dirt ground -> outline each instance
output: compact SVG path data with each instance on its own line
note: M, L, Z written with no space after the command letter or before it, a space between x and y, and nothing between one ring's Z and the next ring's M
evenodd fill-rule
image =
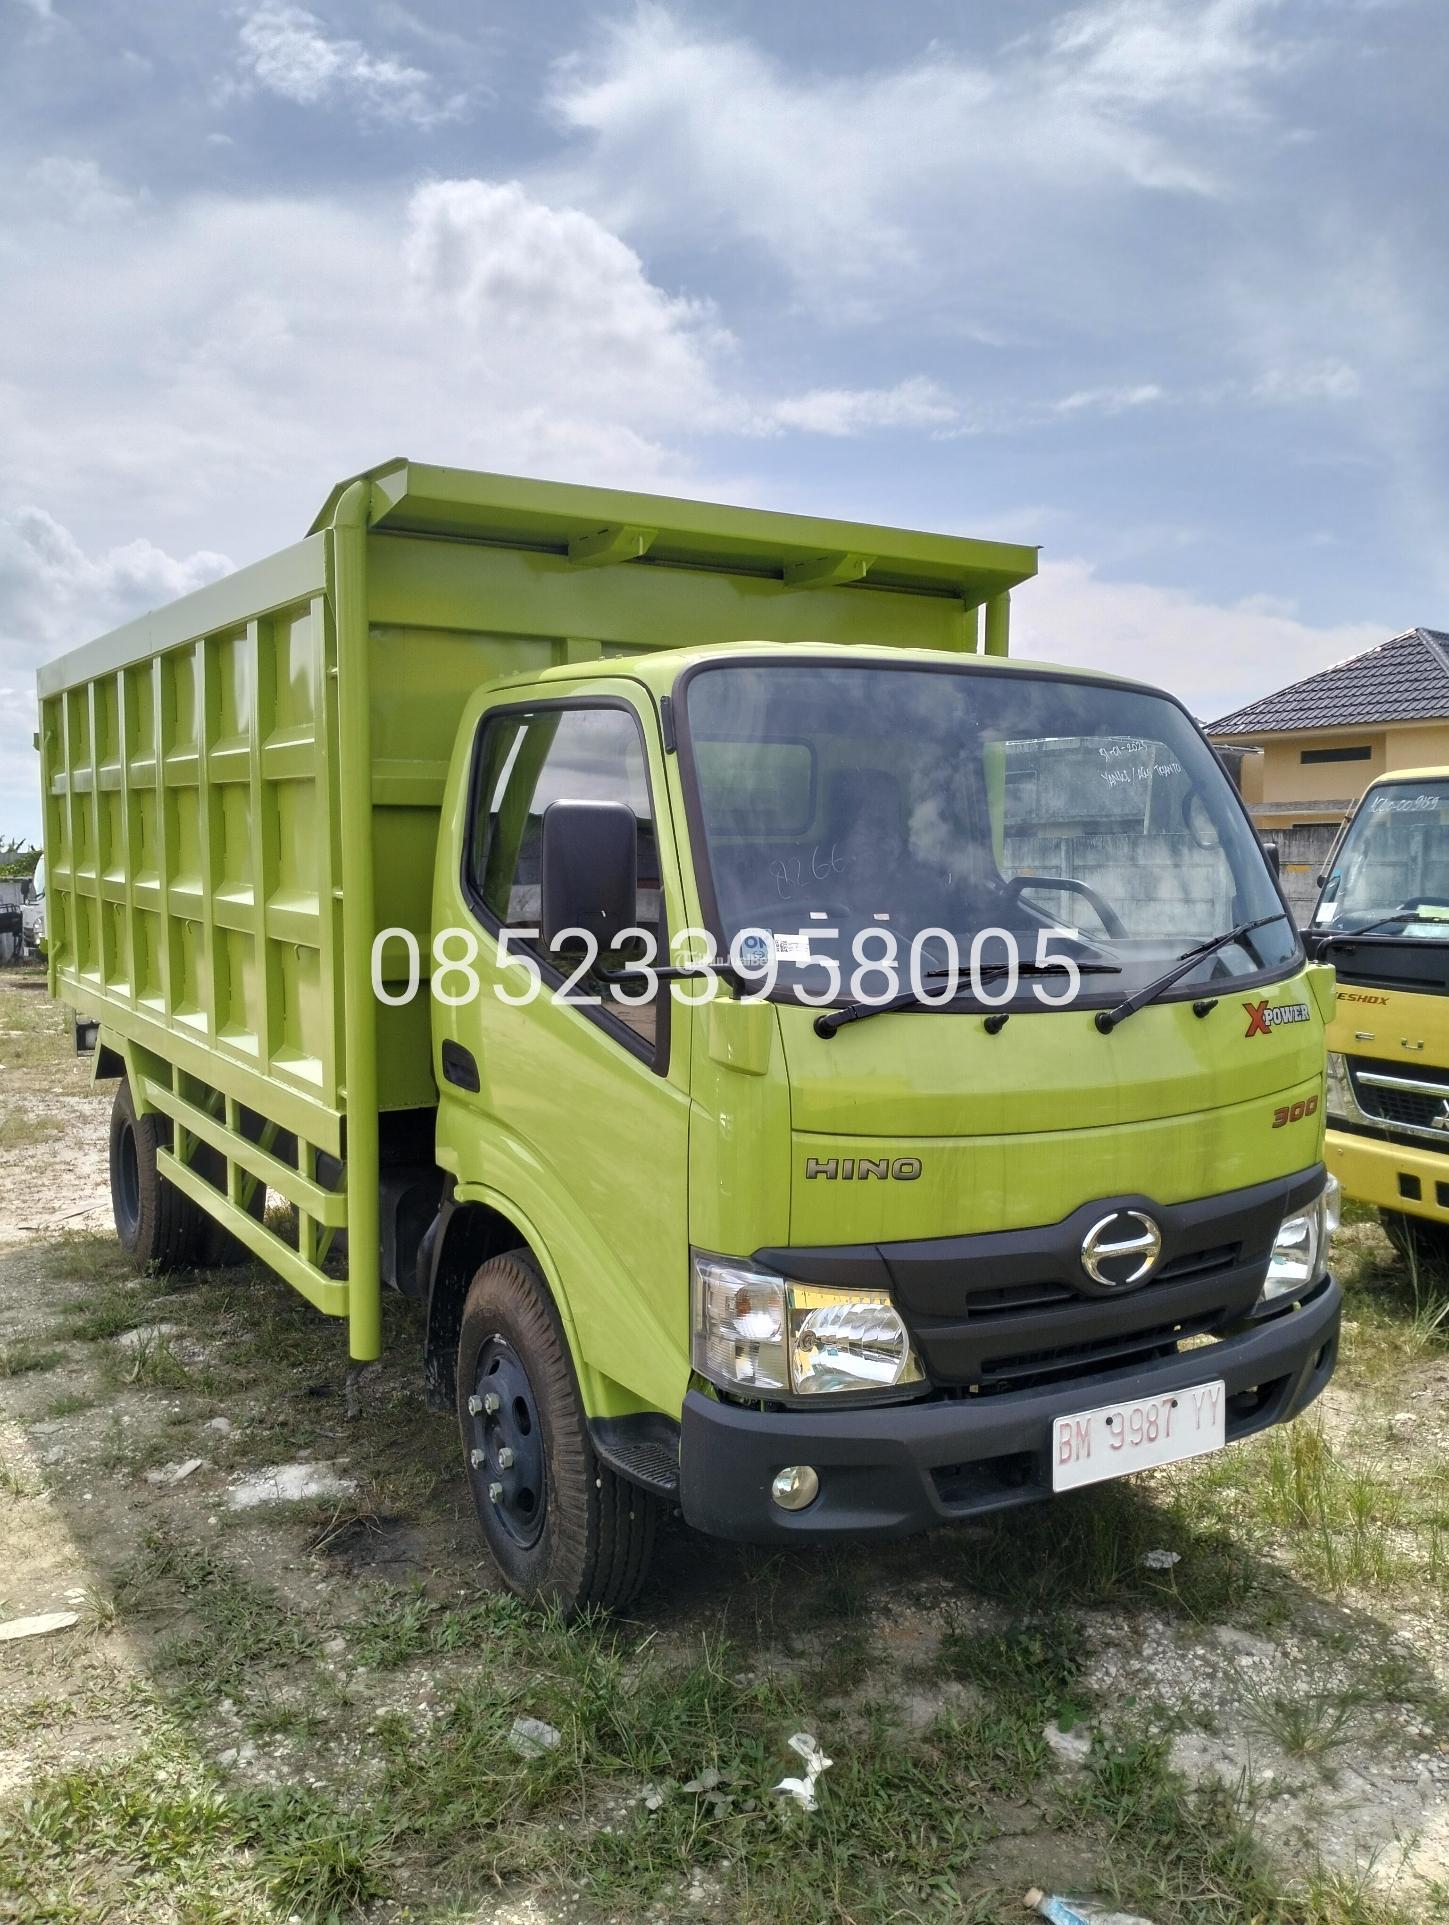
M1449 1320L1435 1279L1405 1275L1373 1223L1348 1227L1338 1257L1351 1292L1342 1367L1318 1414L1216 1459L902 1545L785 1556L712 1544L666 1524L655 1578L623 1627L539 1627L497 1593L473 1528L452 1425L421 1405L416 1312L390 1303L386 1361L357 1370L333 1328L275 1280L250 1268L169 1279L128 1274L111 1235L105 1149L109 1105L38 990L0 987L0 1621L60 1613L61 1628L0 1643L0 1919L500 1919L1019 1917L1025 1888L1095 1892L1165 1925L1389 1925L1449 1918L1449 1480L1445 1467ZM812 1819L770 1789L800 1764L785 1739L809 1729L832 1757ZM521 1757L511 1729L534 1714L562 1735L556 1753Z

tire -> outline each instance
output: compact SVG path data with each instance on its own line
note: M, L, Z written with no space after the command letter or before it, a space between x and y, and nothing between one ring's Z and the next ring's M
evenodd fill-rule
M1379 1210L1380 1223L1396 1253L1406 1261L1449 1268L1449 1224L1394 1211Z
M156 1159L158 1149L170 1146L170 1122L153 1114L138 1117L127 1079L121 1078L113 1104L109 1141L109 1168L114 1220L121 1246L136 1264L166 1271L193 1267L200 1261L211 1218L185 1194L159 1174Z
M548 1288L527 1250L492 1257L475 1274L465 1302L458 1349L457 1402L464 1461L483 1538L506 1583L527 1602L554 1606L570 1617L590 1609L616 1609L633 1599L647 1575L658 1515L657 1501L602 1464L592 1448L568 1347ZM487 1398L498 1398L497 1410L484 1408Z

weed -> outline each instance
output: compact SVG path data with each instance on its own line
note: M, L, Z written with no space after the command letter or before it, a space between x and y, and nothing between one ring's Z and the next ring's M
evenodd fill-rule
M393 1856L390 1834L373 1813L355 1806L342 1811L324 1796L309 1790L290 1788L246 1800L247 1825L256 1845L257 1869L266 1882L270 1897L283 1913L321 1921L349 1917L371 1901L386 1895Z
M1274 1741L1288 1756L1319 1761L1347 1741L1359 1694L1320 1688L1300 1694L1283 1694L1252 1686L1245 1692L1245 1708L1248 1725Z
M131 1347L122 1372L124 1381L131 1385L143 1385L166 1389L181 1389L190 1383L190 1372L174 1350L167 1335L160 1331L144 1335Z
M25 1471L15 1466L6 1458L0 1458L0 1490L13 1499L31 1498L39 1493L37 1487Z
M45 1406L44 1415L47 1420L57 1420L93 1408L96 1400L93 1395L72 1391L57 1394Z
M63 1360L63 1353L54 1349L47 1349L30 1342L22 1341L17 1343L0 1345L0 1378L16 1377L25 1374L50 1370Z
M975 1631L949 1626L940 1645L940 1667L951 1677L974 1686L1005 1708L1036 1724L1061 1717L1069 1724L1081 1718L1083 1693L1079 1681L1086 1657L1085 1639L1079 1623L1061 1613L1016 1621L1004 1631Z
M0 1149L10 1151L33 1146L52 1139L62 1133L64 1125L54 1116L34 1113L22 1107L14 1106L0 1112Z

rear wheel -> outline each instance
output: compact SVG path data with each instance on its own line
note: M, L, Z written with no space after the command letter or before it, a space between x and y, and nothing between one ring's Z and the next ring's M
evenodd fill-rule
M1380 1210L1379 1215L1382 1226L1396 1252L1406 1261L1429 1264L1449 1269L1449 1224L1388 1210Z
M154 1114L138 1115L128 1081L123 1078L117 1087L110 1124L109 1162L114 1221L122 1248L136 1263L168 1270L192 1267L200 1261L211 1220L203 1210L159 1173L157 1151L170 1145L170 1122Z
M567 1613L626 1605L643 1583L652 1550L658 1506L651 1496L617 1476L593 1451L568 1349L548 1288L526 1250L493 1257L478 1270L468 1292L460 1334L457 1377L458 1412L465 1462L482 1534L509 1587L530 1601L555 1604Z

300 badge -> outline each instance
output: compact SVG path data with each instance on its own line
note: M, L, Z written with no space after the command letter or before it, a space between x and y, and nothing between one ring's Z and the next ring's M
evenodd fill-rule
M1273 1114L1272 1127L1276 1129L1312 1116L1318 1111L1320 1099L1315 1095L1295 1102L1291 1105L1277 1108Z

